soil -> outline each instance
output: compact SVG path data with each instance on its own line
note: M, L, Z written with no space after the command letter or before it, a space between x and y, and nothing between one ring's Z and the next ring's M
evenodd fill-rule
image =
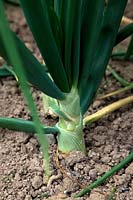
M47 199L56 200L65 199L70 200L74 199L73 195L91 183L110 169L128 155L133 149L133 112L132 105L130 104L108 115L96 122L84 128L87 151L86 155L80 152L74 152L66 156L59 154L57 160L56 147L56 141L54 136L50 135L48 139L50 144L50 158L51 176L48 184L43 170L42 156L38 142L34 135L11 131L4 129L0 129L0 184L0 194L1 200L43 200ZM119 200L133 200L133 163L131 163L121 170L103 184L94 190L89 194L81 198L76 198L82 200L108 200L113 190L115 189L112 199ZM24 99L17 83L12 77L0 78L0 116L17 117L27 119L32 119ZM20 10L18 7L14 7L7 5L7 14L12 28L24 41L27 45L41 61L41 57L33 39ZM132 72L132 62L116 61L110 61L110 65L128 81L132 81L133 76ZM131 91L126 92L103 100L96 99L93 104L89 109L87 114L93 113L103 107L119 99L129 96ZM56 121L50 117L52 116L44 116L41 94L33 88L31 90L39 111L42 122L48 125L53 125ZM107 73L107 81L103 80L100 90L101 95L119 89L121 86L112 76L108 70ZM126 10L126 15L131 17L131 7L133 4L129 0L129 5ZM123 46L125 49L125 42Z

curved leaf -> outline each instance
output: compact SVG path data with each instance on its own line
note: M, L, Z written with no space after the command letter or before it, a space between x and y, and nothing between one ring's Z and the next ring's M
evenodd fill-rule
M36 130L35 125L33 121L26 120L18 118L12 118L4 117L0 117L0 127L2 128L6 128L12 130L25 132L30 133L34 133L32 134L36 133ZM42 125L43 133L46 134L54 134L58 132L58 130L55 126L53 127L44 126L42 123L41 127Z
M45 69L37 60L32 54L30 51L18 37L11 31L13 37L16 44L17 51L20 53L21 58L23 65L23 67L25 70L28 81L35 86L41 91L50 96L54 98L61 99L65 98L63 94L52 81L49 77L45 70ZM12 61L11 60L6 52L5 45L3 44L1 34L0 35L0 55L11 65L12 65ZM0 28L2 28L2 24L0 22Z

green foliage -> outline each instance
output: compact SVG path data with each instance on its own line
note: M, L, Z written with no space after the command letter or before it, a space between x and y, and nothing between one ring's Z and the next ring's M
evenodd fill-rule
M14 69L25 95L26 85L26 80L48 96L44 102L48 101L47 105L59 116L59 121L56 127L59 133L58 138L59 145L63 151L76 150L84 150L84 145L82 129L83 127L83 116L92 102L103 77L114 46L125 37L125 33L129 35L129 27L124 31L122 31L118 34L119 27L121 20L127 1L128 0L115 1L117 0L110 0L106 2L103 0L79 0L77 4L77 0L39 0L35 1L31 0L20 0L20 4L22 8L27 21L41 54L46 65L45 67L37 60L31 52L9 27L10 26L5 25L5 19L2 14L3 10L1 6L0 15L0 54L6 61ZM67 142L68 146L63 149L62 142ZM71 147L69 148L69 135L71 135ZM12 122L10 127L16 126ZM6 40L5 39L6 34L8 36ZM30 109L31 107L30 103L28 99ZM27 127L31 127L29 123ZM9 43L11 44L9 49ZM64 134L68 136L63 136Z
M95 95L105 71L109 59L113 48L119 27L120 22L127 2L127 0L118 1L110 0L105 5L105 1L93 0L80 0L77 4L77 0L58 0L54 1L44 0L45 1L20 0L21 5L28 23L39 48L47 67L48 71L52 77L52 81L49 77L42 66L25 46L21 40L12 32L16 44L17 48L21 55L21 59L27 75L28 81L34 85L40 90L53 98L62 99L66 97L62 93L69 93L73 86L78 89L80 97L80 104L82 111L82 115L86 112ZM1 39L0 42L0 52L2 56L12 64L7 55L6 50Z
M50 105L53 110L59 117L58 130L60 134L58 138L63 138L60 136L67 132L73 132L72 139L74 147L71 147L70 150L75 149L79 150L84 149L84 143L82 140L82 148L77 138L82 138L82 132L83 116L93 100L105 72L113 47L123 36L123 31L121 31L117 37L118 30L127 0L116 1L114 0L110 0L105 4L105 0L77 0L64 0L39 0L35 1L31 0L20 0L20 4L23 10L29 26L45 62L46 66L43 66L34 56L31 52L9 27L4 25L4 19L0 15L0 53L7 63L13 67L20 83L23 85L21 70L15 67L20 65L29 83L31 83L41 91L50 97L58 100L56 101L49 98L43 102L50 101L46 105ZM8 35L8 38L12 40L12 44L9 49L10 40L4 40L4 33ZM73 109L79 110L73 115ZM64 141L63 139L59 139L58 142ZM11 52L15 52L13 57ZM69 97L71 97L71 101L69 101ZM75 137L76 133L79 137ZM59 146L63 146L61 143Z
M0 1L0 54L5 60L14 70L26 99L33 118L33 122L20 119L15 119L0 117L0 127L15 130L35 133L41 145L44 157L46 161L45 166L46 172L49 173L48 168L48 144L44 134L54 133L58 132L58 146L61 151L66 152L77 150L85 151L85 146L83 136L83 116L92 102L105 72L113 47L132 33L132 25L119 32L118 31L121 20L127 1L128 0L115 1L117 0L108 0L105 4L105 0L45 0L19 0L20 4L23 10L29 26L43 58L45 62L46 66L42 65L34 56L31 52L9 27L4 14L4 9L2 1ZM59 117L58 123L53 127L48 127L41 124L30 91L28 82L44 93L44 101ZM132 153L122 162L113 168L101 178L77 195L77 197L89 192L103 182L114 173L120 169L133 159ZM0 71L0 76L5 76L10 73L2 68ZM132 52L133 40L131 40L127 57Z
M17 36L11 31L10 33L12 36L15 43L17 52L21 55L21 61L25 70L26 75L29 82L35 86L41 91L50 96L54 98L62 99L63 98L63 94L62 93L52 81L48 75L45 68L41 65L31 52ZM7 62L8 63L11 65L13 65L12 61L11 59L7 53L7 51L2 39L0 39L0 53ZM2 24L0 24L0 28L3 29ZM10 44L10 41L9 42Z

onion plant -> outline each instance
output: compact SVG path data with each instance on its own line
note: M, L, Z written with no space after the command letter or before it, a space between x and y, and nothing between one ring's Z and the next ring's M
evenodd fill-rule
M105 72L114 45L120 42L118 31L127 0L115 1L117 0L77 0L39 0L35 1L31 0L20 0L20 4L22 8L28 24L36 42L45 63L45 66L37 60L35 56L31 52L25 45L23 41L7 26L5 26L2 3L0 3L0 54L10 66L12 66L16 73L21 85L23 86L23 82L20 71L21 68L26 77L28 82L34 86L44 94L43 99L45 103L44 107L51 110L57 115L59 116L59 120L55 127L48 127L42 126L44 133L57 132L58 149L63 152L69 152L75 150L77 150L85 152L85 146L83 134L83 118L88 108L93 101ZM34 122L18 119L10 119L0 118L0 126L10 128L16 130L24 130L28 132L36 132ZM6 35L8 34L8 41L6 41ZM13 51L16 55L11 55ZM10 42L13 44L10 46Z

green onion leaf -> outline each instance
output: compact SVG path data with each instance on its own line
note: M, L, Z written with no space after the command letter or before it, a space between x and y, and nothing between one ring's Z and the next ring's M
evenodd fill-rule
M85 77L87 81L85 85L81 82L80 90L81 102L81 107L83 115L86 111L87 111L88 107L92 102L100 83L104 75L112 50L114 46L117 34L123 14L127 1L128 0L115 1L117 0L109 0L105 9L103 17L104 17L102 25L102 27L98 41L96 50L95 55L93 58L93 62L91 63L91 67L88 75L87 71ZM115 13L114 10L118 10Z
M18 37L12 32L11 33L16 45L17 52L19 52L21 59L23 63L23 67L27 76L28 81L35 86L41 91L50 96L54 98L60 99L64 99L64 96L62 92L61 92L50 78L46 72L44 67L40 64L30 51ZM0 38L0 53L3 58L9 63L7 64L13 65L12 61L6 51L6 49L1 37ZM2 29L1 23L0 25L0 29Z
M64 92L69 92L69 86L67 78L58 48L54 37L53 34L50 22L49 15L49 9L48 5L47 0L39 0L35 1L31 0L20 0L21 4L22 7L28 23L35 39L42 55L49 71L53 79L59 88Z

